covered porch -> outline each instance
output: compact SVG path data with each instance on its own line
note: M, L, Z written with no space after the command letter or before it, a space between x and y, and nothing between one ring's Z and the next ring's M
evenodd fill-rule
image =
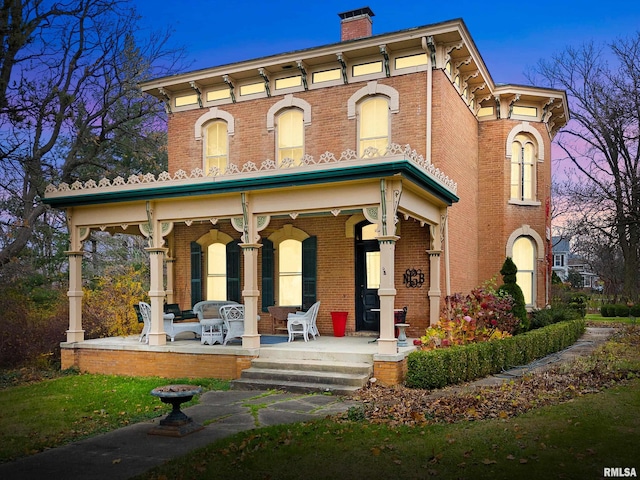
M63 365L89 369L88 358L99 354L104 370L128 357L128 365L149 363L154 376L166 371L167 362L184 363L184 355L203 356L220 367L207 369L207 375L233 379L257 357L279 349L309 351L318 356L329 355L321 346L351 348L356 341L380 362L394 364L403 359L395 334L394 313L399 306L397 289L402 286L403 301L418 299L412 314L422 315L421 329L438 320L441 297L448 292L447 226L448 206L457 201L456 184L411 149L395 145L382 155L358 159L349 151L338 158L326 153L318 162L309 159L299 166L283 165L250 166L210 178L200 171L152 176L133 176L126 180L91 182L47 188L46 202L66 211L70 231L69 268L69 327L63 349ZM318 249L318 300L322 301L325 319L338 305L358 316L359 295L354 264L353 232L357 224L372 224L379 257L375 294L380 319L372 332L351 332L375 334L376 342L366 344L359 335L336 338L328 344L326 328L318 344L299 342L277 347L262 344L259 317L264 316L263 267L259 260L266 240L277 241L285 235L299 239L308 237L307 231L321 239ZM150 262L150 300L152 317L147 346L109 339L85 341L82 326L82 270L83 244L92 230L139 234L147 237ZM188 245L213 238L222 243L229 243L237 235L239 239L241 302L245 307L245 329L241 345L220 350L217 346L167 343L162 316L164 303L180 303L183 307L193 299L193 282L185 287L190 255ZM420 288L409 291L403 273L414 257L422 264ZM345 288L335 288L335 270L347 263L351 266L341 273ZM405 241L403 267L398 269L397 246ZM402 239L401 226L412 233Z

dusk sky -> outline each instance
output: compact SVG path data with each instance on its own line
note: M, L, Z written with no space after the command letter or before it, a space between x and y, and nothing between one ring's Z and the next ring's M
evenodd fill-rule
M250 59L338 42L340 38L340 21L338 13L366 6L373 10L373 35L381 34L459 18L464 20L495 82L526 84L525 70L569 45L577 46L586 41L592 40L603 45L619 37L630 37L640 30L640 0L614 0L602 2L587 0L538 0L534 2L520 2L511 0L439 2L396 0L330 0L307 2L287 0L222 2L213 0L133 0L142 18L141 27L153 29L169 27L173 30L172 44L186 46L190 71Z

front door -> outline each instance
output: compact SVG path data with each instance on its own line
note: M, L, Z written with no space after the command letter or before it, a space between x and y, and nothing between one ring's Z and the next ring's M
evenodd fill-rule
M355 229L355 257L356 303L355 307L356 317L356 331L379 331L380 325L380 305L378 293L380 278L380 252L378 240L375 239L375 230L376 226L365 221L357 225Z

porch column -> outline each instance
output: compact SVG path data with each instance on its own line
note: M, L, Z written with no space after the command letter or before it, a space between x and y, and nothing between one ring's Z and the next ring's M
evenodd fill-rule
M395 298L396 294L394 273L395 263L395 243L400 237L393 235L378 237L380 248L380 286L378 292L380 303L380 337L378 341L378 353L384 355L397 354L397 341L395 337L394 324L394 318Z
M169 304L175 303L174 300L174 268L175 258L167 256L165 260L166 264L166 290L165 290L167 302Z
M163 307L165 295L163 277L163 268L164 256L167 250L166 248L151 247L145 249L150 254L150 289L149 293L151 310L151 324L148 336L150 346L166 345L166 336L164 331L163 318Z
M71 343L84 341L84 331L82 328L82 299L83 295L82 284L82 260L84 252L80 251L68 251L64 253L68 256L69 262L69 288L67 293L69 300L69 328L66 332L67 336L67 342Z
M430 265L430 287L428 293L430 308L430 325L433 325L439 321L441 292L440 285L440 262L441 250L428 250Z
M244 334L242 337L242 344L243 348L260 348L260 336L258 333L258 298L260 294L258 287L258 252L261 245L259 244L243 243L239 245L243 249L244 265L244 288L242 292L245 306L245 315Z

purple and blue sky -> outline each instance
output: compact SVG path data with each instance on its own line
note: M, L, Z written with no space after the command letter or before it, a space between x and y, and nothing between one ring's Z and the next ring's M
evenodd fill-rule
M629 37L640 31L640 0L614 0L596 2L592 0L537 0L533 3L503 0L439 2L422 0L328 0L313 2L286 0L224 2L217 0L132 0L140 15L142 28L156 29L169 26L173 31L171 43L187 48L188 71L338 42L340 38L340 21L338 13L366 6L373 10L373 34L381 34L458 18L464 20L495 82L527 84L524 72L542 58L546 58L570 45L576 46L591 40L604 45L619 37Z

